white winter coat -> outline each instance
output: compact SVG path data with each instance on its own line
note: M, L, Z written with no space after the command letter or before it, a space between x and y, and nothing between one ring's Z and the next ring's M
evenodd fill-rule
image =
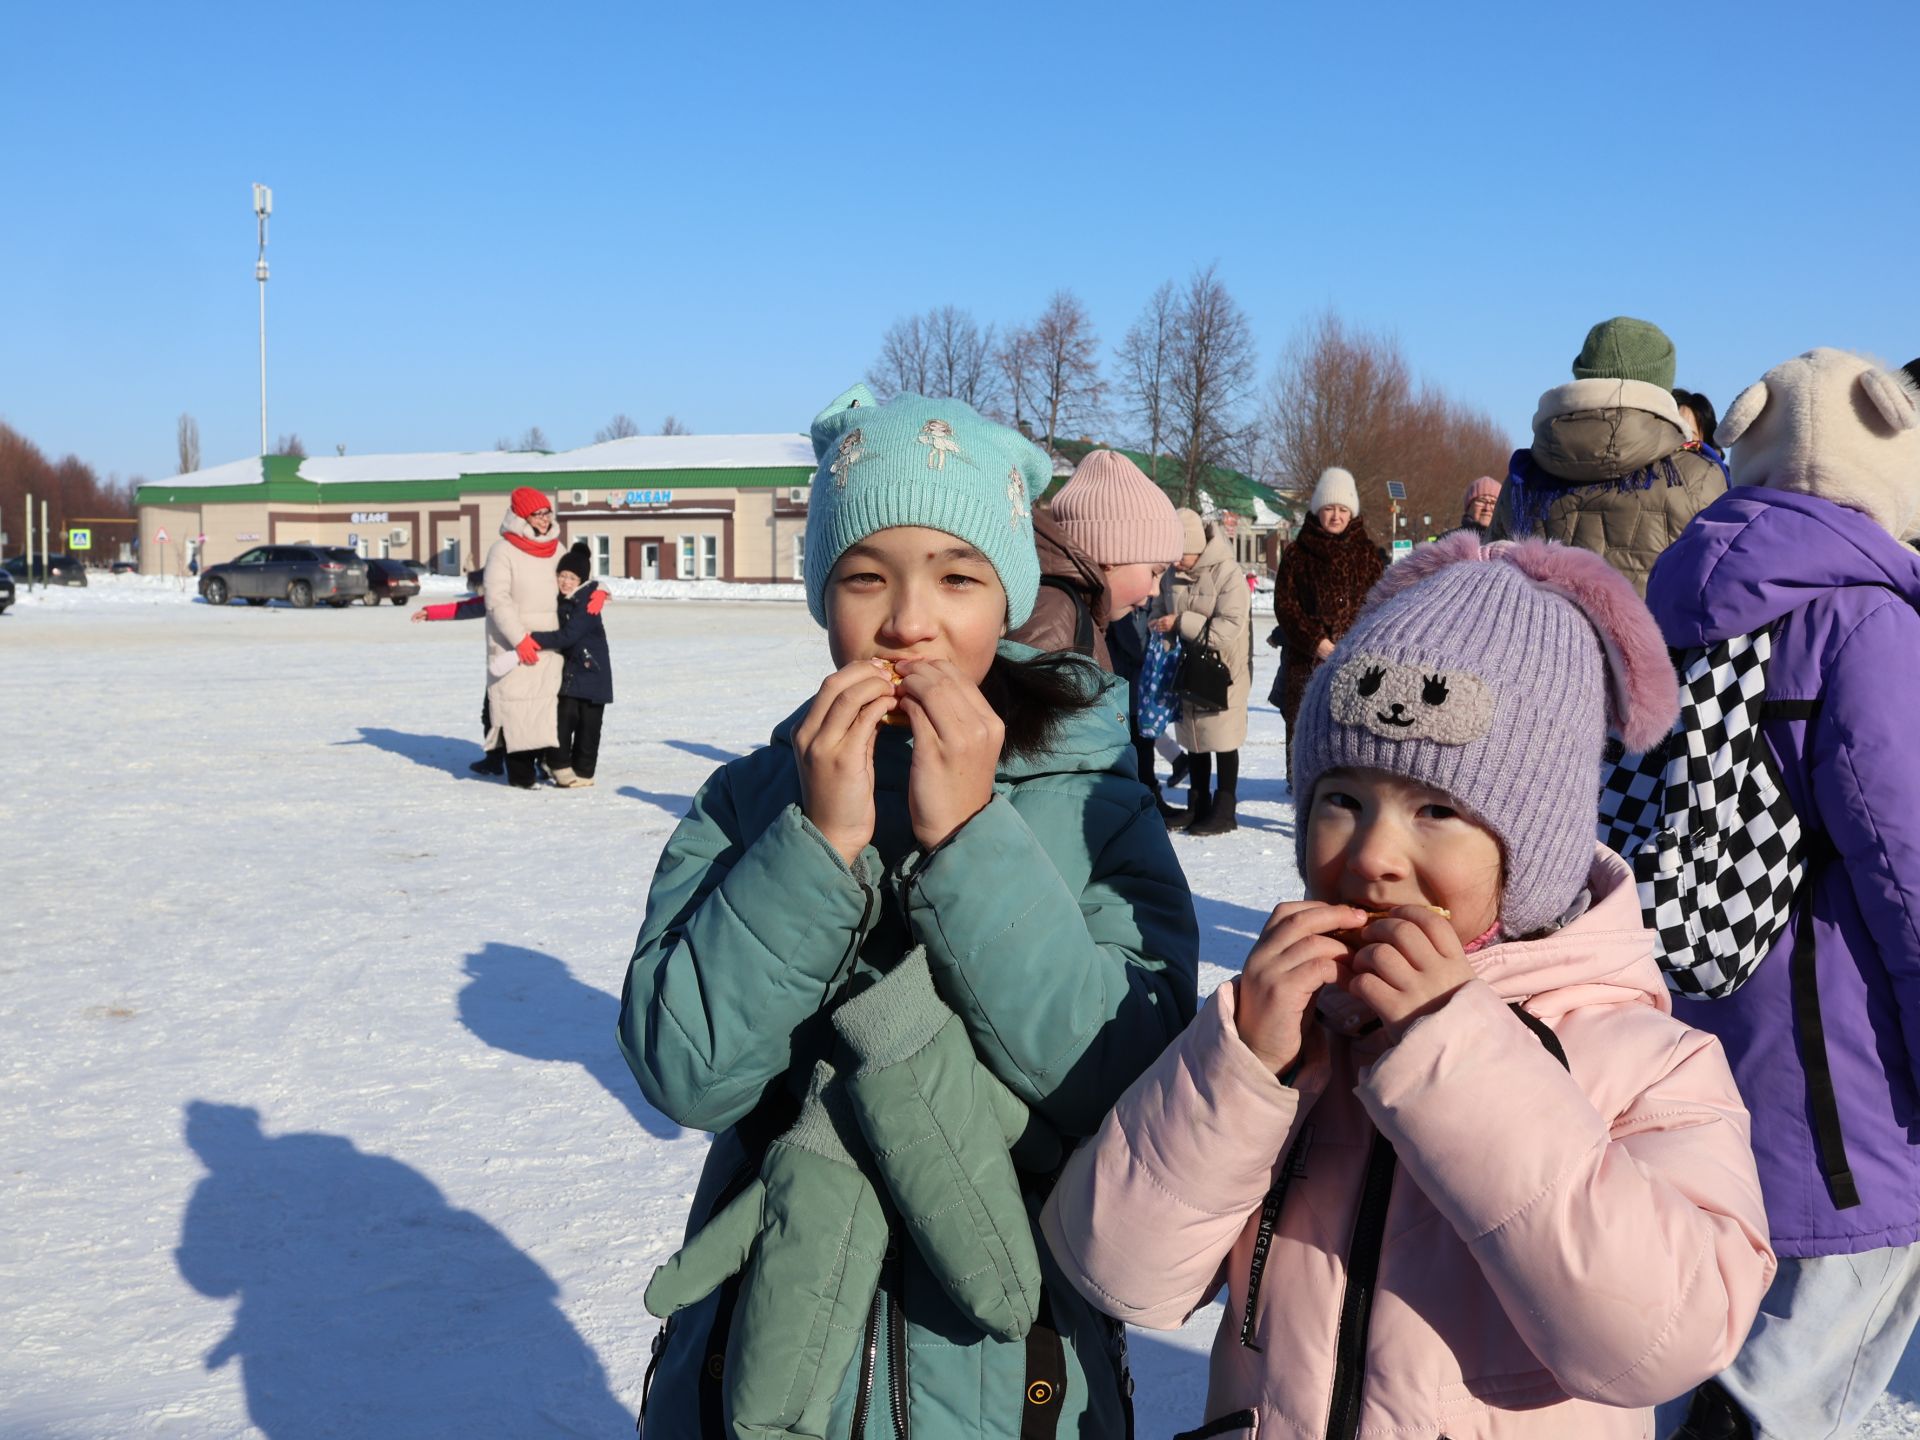
M487 615L487 654L489 662L502 653L512 651L532 632L558 629L556 570L563 552L557 545L552 557L530 555L504 538L495 542L487 555L484 586ZM503 736L509 753L545 749L557 744L557 700L563 672L563 657L558 652L542 651L534 665L517 665L501 678L489 676L487 689L491 727L485 743L491 750ZM528 521L509 511L499 529L503 537L513 533L529 540L539 540ZM547 538L558 539L557 524Z

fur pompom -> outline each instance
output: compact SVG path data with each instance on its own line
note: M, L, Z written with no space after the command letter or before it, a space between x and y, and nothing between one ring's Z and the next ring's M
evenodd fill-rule
M1669 734L1679 714L1678 686L1667 646L1656 621L1628 581L1599 556L1584 549L1534 540L1497 545L1493 557L1511 563L1537 583L1566 596L1592 624L1602 643L1609 675L1610 723L1629 753L1642 754Z

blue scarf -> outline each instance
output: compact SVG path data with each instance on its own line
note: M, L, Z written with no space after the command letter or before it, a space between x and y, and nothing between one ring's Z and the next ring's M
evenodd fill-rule
M1570 493L1587 494L1609 490L1620 493L1647 490L1659 479L1670 487L1686 483L1670 455L1623 476L1592 482L1573 481L1552 475L1539 466L1528 448L1513 453L1508 474L1508 494L1510 498L1511 532L1516 538L1543 534L1549 508L1559 496ZM1694 448L1718 467L1725 478L1730 479L1727 463L1719 451L1702 443Z

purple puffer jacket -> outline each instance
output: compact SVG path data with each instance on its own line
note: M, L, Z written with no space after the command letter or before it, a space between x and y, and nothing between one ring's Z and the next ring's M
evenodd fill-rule
M1675 1003L1678 1018L1720 1037L1753 1120L1753 1139L1775 1250L1785 1258L1851 1253L1920 1241L1920 747L1914 737L1920 702L1920 558L1864 514L1812 496L1748 487L1731 490L1699 515L1657 562L1646 597L1671 646L1698 647L1778 621L1768 699L1820 701L1812 721L1769 721L1765 731L1802 820L1830 837L1841 859L1818 868L1812 893L1821 1010L1846 1147L1862 1201L1836 1211L1821 1178L1810 1122L1805 1072L1797 1051L1789 985L1790 927L1744 987L1723 1000Z

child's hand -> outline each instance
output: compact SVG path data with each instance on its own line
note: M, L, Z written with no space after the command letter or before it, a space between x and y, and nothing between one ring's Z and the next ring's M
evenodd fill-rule
M1380 1017L1389 1037L1396 1043L1415 1020L1442 1007L1474 974L1449 920L1425 905L1400 906L1389 916L1370 922L1361 932L1366 943L1352 956L1352 974L1345 987L1350 994L1368 1004Z
M897 705L893 685L883 670L867 659L853 661L826 678L793 738L805 816L851 866L872 837L875 825L873 749L880 720Z
M1242 1041L1276 1076L1294 1064L1300 1053L1306 1014L1321 986L1347 979L1348 945L1335 937L1336 932L1350 931L1365 922L1365 912L1350 906L1311 901L1285 902L1275 908L1234 984L1237 992L1236 1023Z
M427 616L424 610L420 610L413 613L410 618L411 623L421 623L427 620Z
M908 783L908 805L915 838L928 851L946 840L989 803L1005 734L1003 723L978 688L950 660L897 661L895 668L902 678L899 690L901 708L912 728L914 745Z
M604 589L596 589L595 593L589 597L587 604L587 613L592 616L598 616L604 608L609 598L608 592Z

